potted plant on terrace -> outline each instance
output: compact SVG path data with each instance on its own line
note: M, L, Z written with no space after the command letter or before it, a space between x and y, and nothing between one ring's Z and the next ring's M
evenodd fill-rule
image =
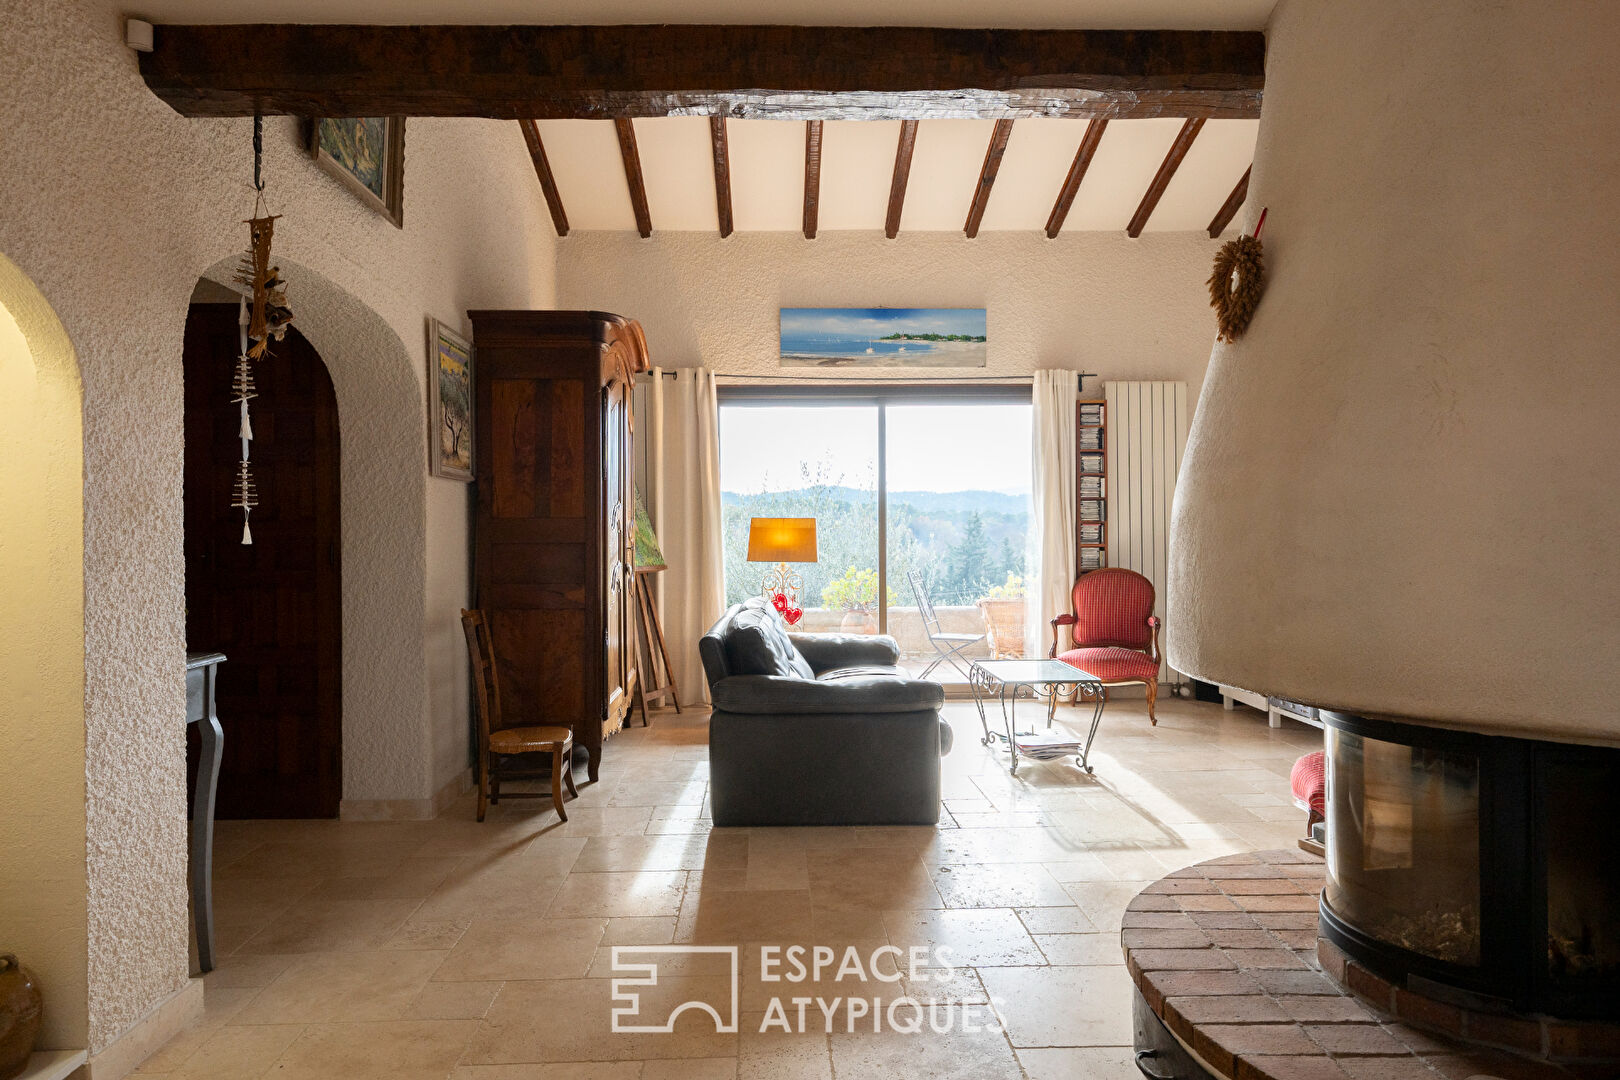
M844 633L865 634L876 634L878 629L876 616L878 593L878 578L875 570L857 568L852 566L839 578L824 586L821 597L823 606L830 609L842 609L844 613L840 627ZM891 605L897 603L896 595L891 587L888 598Z
M986 621L988 643L993 659L1024 657L1026 598L1023 577L1009 573L1005 584L992 586L976 603Z

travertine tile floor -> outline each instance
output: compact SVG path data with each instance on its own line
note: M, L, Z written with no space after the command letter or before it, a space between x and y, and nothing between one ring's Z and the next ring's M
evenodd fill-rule
M370 1080L708 1080L712 1078L1131 1078L1129 991L1117 941L1121 911L1146 881L1216 854L1291 845L1304 822L1287 797L1287 773L1298 755L1320 746L1320 732L1292 723L1273 731L1258 712L1167 699L1153 729L1139 700L1109 704L1090 778L1067 764L1024 762L1016 779L979 741L979 720L970 703L948 705L957 745L944 762L945 813L939 828L714 829L706 814L706 717L665 712L609 742L599 784L582 786L562 825L543 800L504 803L476 824L470 796L435 822L220 822L216 846L219 968L207 977L206 1016L144 1063L144 1076ZM671 1033L612 1034L612 946L673 943L740 945L740 1031L724 1035L697 1009L681 1014ZM660 957L661 985L645 989L633 1023L656 1023L681 1001L706 1001L725 1014L731 991L725 954ZM829 946L838 965L852 945L862 972L826 966L818 982L762 981L760 946ZM873 1021L898 996L920 1002Z

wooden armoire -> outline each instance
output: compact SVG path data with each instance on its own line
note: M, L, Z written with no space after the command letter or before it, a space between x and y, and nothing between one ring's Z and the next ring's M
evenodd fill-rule
M598 780L603 741L625 723L637 679L632 617L632 527L633 505L631 391L635 375L649 367L640 324L618 315L586 311L471 311L475 344L476 508L474 518L474 604L488 615L501 685L505 725L570 724L577 744L589 750L589 779Z

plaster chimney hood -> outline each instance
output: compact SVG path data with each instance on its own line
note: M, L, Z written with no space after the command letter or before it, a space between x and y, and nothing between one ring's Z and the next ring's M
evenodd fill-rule
M1197 677L1360 715L1382 714L1428 725L1556 741L1620 746L1620 137L1619 5L1566 0L1482 5L1472 0L1374 0L1331 4L1280 0L1269 27L1266 93L1247 204L1248 229L1264 206L1268 289L1244 338L1215 347L1188 443L1173 513L1168 624L1170 664Z

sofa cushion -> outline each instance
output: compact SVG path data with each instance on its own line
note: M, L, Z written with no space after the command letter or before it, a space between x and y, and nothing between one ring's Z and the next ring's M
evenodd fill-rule
M1159 664L1145 653L1129 649L1115 647L1076 648L1061 654L1057 659L1086 671L1105 683L1157 680Z
M814 680L815 673L809 664L799 653L787 635L780 615L768 605L762 604L748 604L734 615L725 633L725 645L730 675L768 675Z
M818 682L840 682L878 678L905 680L912 679L911 675L903 669L893 664L865 664L861 665L840 667L825 671L816 676Z
M943 703L943 688L939 683L901 678L881 674L827 681L775 676L730 676L717 682L711 690L715 712L762 715L865 714L920 712L937 713Z

